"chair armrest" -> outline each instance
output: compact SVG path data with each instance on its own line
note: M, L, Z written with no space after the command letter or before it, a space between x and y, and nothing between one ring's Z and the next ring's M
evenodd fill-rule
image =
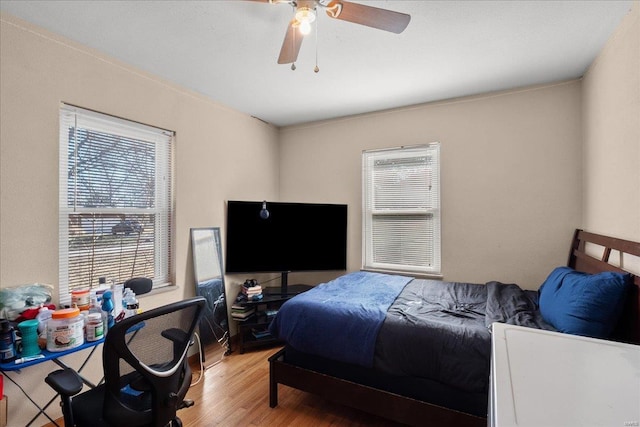
M187 334L182 330L178 328L170 328L161 332L161 335L165 338L169 339L170 340L176 344L178 344L184 341L187 336Z
M83 382L77 372L72 369L62 369L49 373L45 379L45 382L55 390L59 394L63 396L72 396L77 394L83 389Z
M174 358L178 358L182 356L180 349L181 346L189 336L182 330L178 328L170 328L161 332L161 336L173 342L174 352ZM189 346L192 344L190 342L186 344Z

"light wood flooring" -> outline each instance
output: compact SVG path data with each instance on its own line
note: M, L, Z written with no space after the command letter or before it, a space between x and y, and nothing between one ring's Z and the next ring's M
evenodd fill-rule
M241 354L235 351L215 365L207 369L201 381L190 389L187 397L196 400L195 406L180 411L179 415L185 427L206 426L344 426L389 426L398 425L386 420L340 405L329 402L318 397L283 385L279 385L279 400L277 408L270 408L268 402L269 370L267 358L279 349L274 347L266 349L253 349ZM214 349L207 351L205 365L209 365L220 359L221 351ZM194 383L199 378L198 367L193 367Z
M232 427L237 426L282 426L321 427L325 426L378 427L396 427L400 424L334 403L325 400L311 394L280 385L278 407L270 408L268 402L269 374L268 357L277 351L278 347L248 350L242 355L237 350L237 346L233 346L234 350L230 355L224 356L221 348L216 345L207 349L204 364L206 368L201 377L198 360L192 360L193 384L186 397L195 400L195 405L177 412L185 427L216 426Z

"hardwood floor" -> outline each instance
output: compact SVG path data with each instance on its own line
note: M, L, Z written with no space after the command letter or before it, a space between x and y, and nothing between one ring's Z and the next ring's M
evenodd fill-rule
M192 358L193 384L186 397L195 401L194 406L180 410L178 414L185 427L219 426L230 427L282 426L319 427L329 426L374 427L394 427L402 425L397 423L337 404L330 402L310 394L281 385L279 387L279 402L277 408L270 408L268 402L269 374L268 357L277 351L278 347L250 350L241 355L236 349L229 355L223 357L223 350L218 345L207 348L204 364L206 368L201 376L199 361Z
M269 370L267 358L279 349L275 347L264 349L256 349L240 354L235 351L215 365L207 369L199 383L191 387L187 397L196 400L193 407L179 411L179 415L185 427L208 426L379 426L399 426L400 424L327 401L310 394L281 385L279 387L279 402L277 408L270 408L268 402ZM209 365L220 358L221 350L211 349L207 353L205 365ZM198 380L199 370L196 364L193 368L194 383Z

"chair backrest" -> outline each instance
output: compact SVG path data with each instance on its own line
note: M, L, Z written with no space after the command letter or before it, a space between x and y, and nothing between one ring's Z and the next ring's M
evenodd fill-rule
M152 280L148 278L142 277L137 277L135 278L131 278L124 282L124 288L130 288L134 293L137 296L150 292L152 288L153 284Z
M123 320L107 332L103 352L103 362L106 389L103 413L104 418L112 425L145 425L164 426L175 418L178 405L182 402L191 382L191 373L186 356L195 329L203 312L206 302L203 297L196 297L149 310Z

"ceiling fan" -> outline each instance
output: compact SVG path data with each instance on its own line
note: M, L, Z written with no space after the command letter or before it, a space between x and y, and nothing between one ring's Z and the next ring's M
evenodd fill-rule
M304 37L311 31L311 24L316 20L316 15L320 9L324 9L329 17L399 34L406 28L411 18L410 15L389 10L374 7L343 0L250 0L257 2L274 4L285 3L290 5L294 8L295 14L288 26L277 63L279 64L295 63ZM291 69L296 69L294 64ZM318 69L316 65L316 73Z

